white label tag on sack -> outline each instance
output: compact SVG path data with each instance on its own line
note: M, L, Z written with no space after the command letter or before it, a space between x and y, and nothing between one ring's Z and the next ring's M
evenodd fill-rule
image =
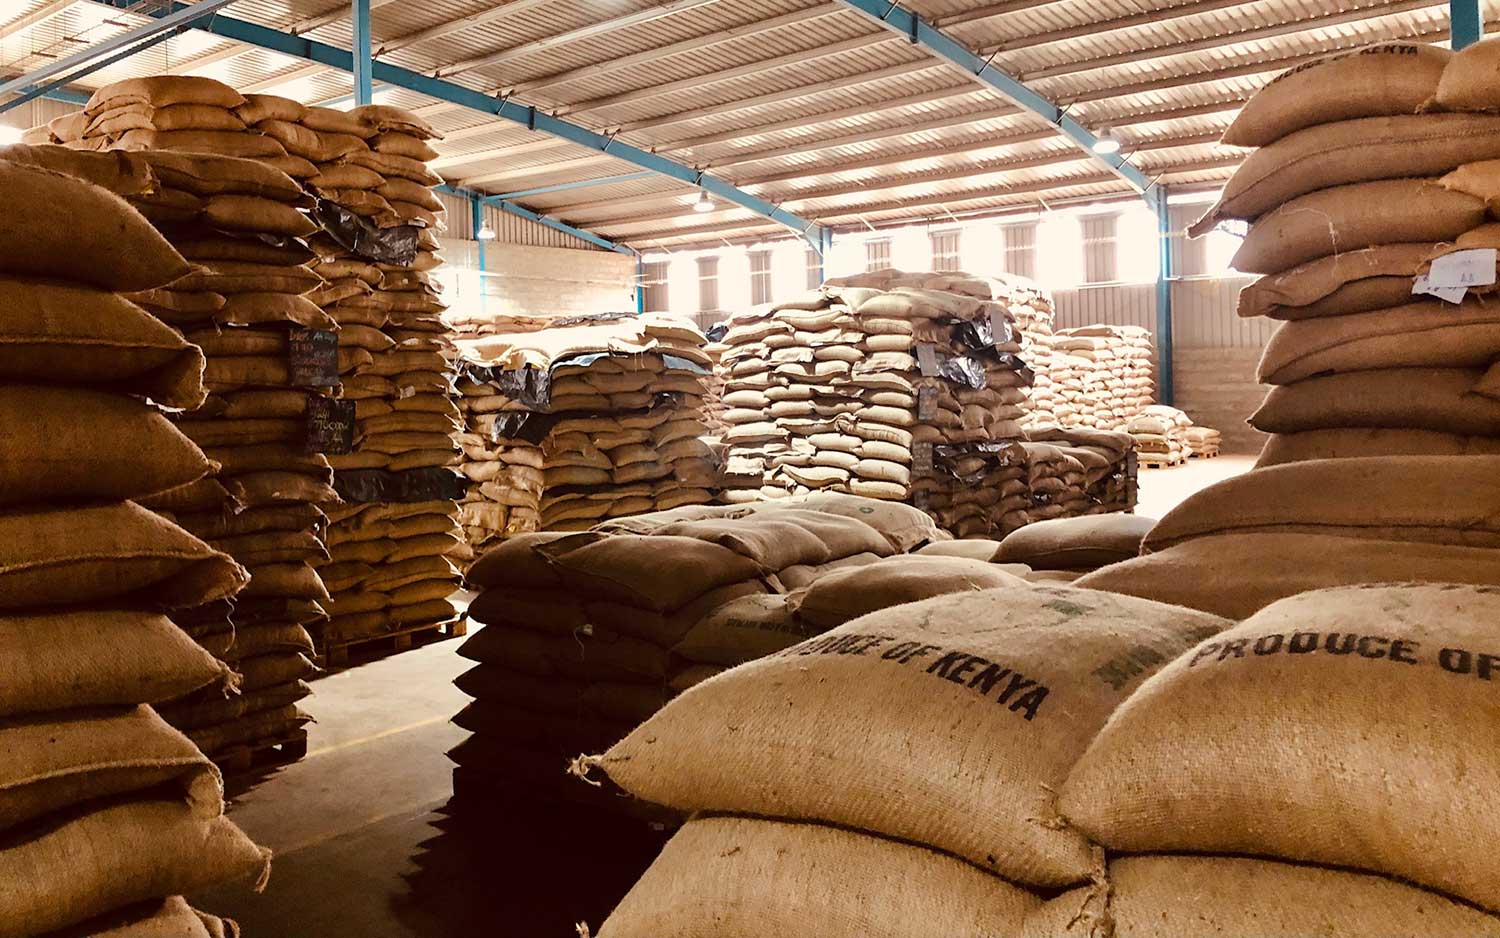
M1433 284L1428 275L1421 275L1416 278L1411 292L1413 296L1430 295L1449 303L1454 304L1461 303L1467 292L1468 288L1464 286L1445 287Z
M1443 288L1485 286L1497 283L1497 262L1500 258L1500 251L1494 248L1482 248L1457 251L1444 255L1433 260L1426 278L1433 287Z
M992 340L996 345L1008 343L1011 338L1011 320L1006 310L1002 307L997 306L991 310L989 318Z
M921 476L927 476L933 474L933 458L934 454L933 445L929 442L916 442L911 445L912 465L912 471Z
M938 372L938 367L935 344L927 342L923 342L916 345L917 358L920 374L929 377L936 376Z

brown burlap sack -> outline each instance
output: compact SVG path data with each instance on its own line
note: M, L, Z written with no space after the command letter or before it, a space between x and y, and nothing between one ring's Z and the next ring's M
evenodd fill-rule
M1140 552L1141 541L1156 523L1155 519L1123 514L1108 514L1071 518L1060 518L1033 523L1013 531L1002 540L996 560L1001 562L1024 564L1039 570L1090 570L1131 558Z
M1500 716L1491 692L1491 669L1500 659L1488 653L1500 608L1500 590L1448 585L1381 585L1312 592L1281 601L1195 648L1161 671L1118 709L1067 778L1058 803L1071 823L1111 849L1129 852L1196 852L1266 856L1383 873L1433 888L1492 910L1500 909L1500 863L1487 844L1498 830L1488 811L1490 793L1500 781L1500 759L1474 747ZM1380 700L1379 717L1371 714L1370 701ZM1473 837L1452 837L1456 829L1471 831ZM1263 719L1268 707L1277 714L1273 723ZM1159 732L1169 719L1175 732Z
M949 594L1025 585L1023 580L990 563L959 557L904 555L824 575L788 600L789 611L815 633L825 631L861 616L897 605Z
M7 311L0 323L0 369L8 381L71 385L146 396L163 405L191 409L202 403L206 394L202 386L203 354L170 328L122 298L98 290L0 277L0 307Z
M1414 273L1403 275L1387 275L1366 277L1344 283L1329 293L1304 305L1279 305L1240 307L1244 316L1264 315L1272 319L1290 321L1351 314L1395 307L1411 302ZM1291 270L1288 274L1316 266L1319 261ZM1256 302L1253 297L1248 301L1242 289L1241 302ZM1257 284L1253 284L1245 290L1253 289ZM1385 248L1369 249L1378 252ZM1357 255L1367 252L1351 252Z
M996 562L1000 542L988 539L975 538L936 542L924 545L913 553L923 556L938 556L964 558L989 563Z
M1262 432L1281 433L1338 428L1420 429L1462 435L1500 437L1500 401L1474 393L1485 373L1478 369L1390 368L1313 377L1271 390L1261 407L1249 418L1249 423Z
M1164 516L1143 540L1141 553L1160 551L1196 538L1239 532L1304 533L1386 541L1406 541L1476 547L1500 547L1500 456L1389 456L1298 462L1234 476L1193 494Z
M907 552L929 541L950 539L925 512L908 505L838 493L815 493L753 504L748 507L757 512L771 512L790 509L801 509L855 518L872 527L886 537L897 552Z
M161 182L147 161L138 154L116 151L94 153L75 150L60 146L36 146L14 144L0 147L0 161L28 165L81 179L123 198L150 195L160 188Z
M464 693L484 701L530 711L566 714L585 713L608 720L634 725L646 719L665 704L670 695L660 684L621 681L573 682L544 679L492 665L478 665L456 678L454 683Z
M152 150L135 154L150 166L166 185L201 196L233 194L259 197L285 203L301 204L307 199L300 186L288 175L260 161L202 153L187 153Z
M460 646L459 655L473 661L498 666L543 678L562 677L578 680L641 680L661 682L666 678L672 663L667 649L637 638L597 627L567 635L557 635L507 625L482 629Z
M1084 590L1026 586L942 597L878 612L770 657L740 666L687 692L602 756L580 760L580 772L597 765L624 789L642 799L686 811L714 811L820 821L907 840L957 855L1016 882L1057 887L1088 878L1090 847L1078 833L1057 826L1051 793L1114 707L1155 669L1227 624L1199 613Z
M1468 194L1448 189L1429 179L1396 179L1352 184L1319 190L1284 203L1257 219L1230 262L1234 270L1274 275L1323 258L1378 245L1447 242L1481 223L1485 216L1485 201Z
M184 608L233 596L246 582L246 572L228 556L217 552L160 516L127 502L106 505L57 509L13 510L0 514L0 608L11 609L93 603L145 603L164 608Z
M612 600L661 612L676 610L714 588L759 577L763 570L756 562L725 547L689 536L642 536L623 534L598 538L590 536L581 546L565 538L533 547L552 567L561 586L591 597Z
M206 222L223 230L271 234L293 237L303 237L319 230L316 223L292 206L266 198L234 194L212 195L206 202L204 217Z
M806 621L792 617L786 594L756 594L737 599L719 606L700 619L673 648L674 654L693 662L732 666L781 651L821 631Z
M33 839L0 852L0 920L5 938L32 938L135 903L165 896L193 893L232 882L263 888L270 869L269 852L255 846L233 823L222 817L206 820L195 816L189 807L179 802L147 801L106 806L49 829Z
M1287 385L1314 375L1388 368L1442 367L1446 368L1486 366L1500 355L1500 305L1472 301L1454 305L1433 298L1383 310L1285 323L1268 341L1257 370L1260 383Z
M1153 856L1116 858L1108 864L1107 876L1099 885L1064 893L1027 918L1024 938L1088 938L1107 933L1119 938L1198 938L1207 934L1229 938L1305 938L1312 935L1394 938L1434 938L1439 935L1500 936L1500 920L1451 899L1384 878L1318 867L1230 857Z
M1500 104L1496 97L1496 74L1500 57L1500 44L1492 40L1485 40L1470 45L1453 55L1441 77L1433 103L1442 108L1461 111L1500 111Z
M181 897L175 896L161 901L152 901L107 914L57 933L54 938L239 938L239 927L231 920L223 919L195 910Z
M185 733L208 755L219 754L239 746L269 740L286 740L298 733L312 718L292 704L247 715L228 724L191 730Z
M132 104L141 104L153 109L185 104L194 104L230 108L234 108L246 103L246 99L227 85L212 79L194 76L151 76L114 82L95 91L84 108L85 113L94 114Z
M1024 916L1040 908L1038 897L951 857L916 846L821 825L734 817L693 819L677 833L600 929L600 938L693 938L716 933L744 938L774 938L815 933L826 938L952 938L959 935L1018 935Z
M1257 469L1290 463L1313 460L1392 456L1441 456L1500 455L1500 438L1466 436L1423 430L1377 429L1329 429L1274 435L1267 441L1256 464Z
M155 493L196 481L214 469L201 450L154 409L140 401L123 396L87 391L24 385L0 385L0 425L7 429L0 441L0 504L126 499Z
M1485 585L1500 582L1500 555L1492 548L1455 547L1406 541L1380 541L1298 533L1237 533L1197 538L1177 546L1103 568L1075 581L1077 586L1120 593L1196 609L1233 619L1245 619L1274 601L1310 590L1374 582L1452 582Z
M1307 127L1252 153L1236 171L1219 200L1205 216L1188 229L1190 236L1201 236L1225 219L1255 219L1278 205L1319 189L1372 180L1439 176L1467 162L1500 157L1500 117L1478 114L1429 114L1365 118Z
M188 739L166 724L147 705L129 709L67 715L53 714L7 721L0 735L8 755L0 771L0 831L7 831L51 813L89 801L165 786L178 790L197 817L217 818L224 808L219 773Z
M289 156L279 142L268 136L238 132L195 130L173 131L159 131L144 129L133 129L124 133L112 144L115 148L137 151L157 150L194 153L207 153L221 156L254 160L265 159L272 160Z
M131 705L172 699L209 685L228 684L230 671L199 647L165 617L143 612L94 611L0 617L0 665L6 672L0 683L0 717L76 708Z
M1321 58L1286 71L1251 97L1225 133L1222 142L1231 146L1262 147L1302 128L1359 118L1417 113L1436 92L1452 52L1439 46L1417 43L1384 43Z

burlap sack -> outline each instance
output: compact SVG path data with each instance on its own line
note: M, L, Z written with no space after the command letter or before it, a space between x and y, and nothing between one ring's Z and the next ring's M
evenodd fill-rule
M1129 852L1197 852L1266 856L1383 873L1433 888L1492 910L1500 908L1500 885L1486 794L1500 783L1500 762L1470 744L1491 730L1497 717L1490 686L1492 628L1500 613L1500 592L1493 588L1406 585L1357 587L1308 593L1272 605L1171 663L1121 706L1071 772L1058 803L1069 821L1111 849ZM1274 726L1260 719L1270 705L1276 712ZM1381 701L1378 720L1369 712L1372 699ZM1172 721L1174 733L1161 734L1164 719ZM1474 837L1451 837L1460 826Z
M1500 157L1500 117L1477 114L1429 114L1388 117L1372 117L1307 127L1252 153L1236 171L1216 205L1188 230L1191 236L1201 236L1225 219L1255 219L1279 205L1318 189L1373 180L1439 176L1467 162Z
M1287 323L1281 326L1268 342L1256 371L1259 382L1283 386L1319 374L1390 368L1440 367L1448 368L1486 366L1500 355L1500 306L1472 301L1454 305L1433 298L1385 310Z
M233 595L246 583L246 572L228 556L219 553L156 514L128 502L100 506L21 510L0 513L0 608L11 609L92 603L144 603L163 608L180 608L204 604Z
M56 934L56 938L239 938L239 927L231 920L223 919L195 910L179 895L160 901L152 901L107 914Z
M536 712L567 714L589 714L611 721L634 725L648 718L668 701L669 693L659 684L619 681L573 682L544 679L492 665L478 665L454 679L455 686L470 696L486 702Z
M640 798L686 811L715 811L823 821L942 849L1018 882L1057 887L1088 878L1089 846L1078 833L1056 826L1051 792L1115 706L1154 669L1226 624L1210 616L1110 595L1066 588L1024 587L942 597L875 613L768 658L741 666L688 691L604 755L582 760L581 769L598 765L620 786Z
M1492 40L1485 40L1472 44L1454 54L1443 72L1433 102L1441 108L1462 111L1494 111L1500 108L1496 95L1496 78L1497 64L1500 60L1500 44Z
M996 562L1000 541L978 538L936 542L924 545L913 553L923 556L937 556L962 558L989 563Z
M215 195L207 200L204 215L205 222L224 230L282 235L289 237L304 237L318 230L318 225L298 210L284 203L260 197L235 194Z
M562 586L596 598L609 599L662 612L680 608L713 588L758 577L763 570L757 563L725 547L691 537L616 535L602 538L588 537L581 544L565 539L540 543L533 548L555 572L554 577Z
M1359 118L1417 113L1438 91L1439 82L1453 53L1438 46L1416 43L1385 43L1321 58L1282 73L1252 96L1226 131L1222 143L1233 146L1262 147L1302 128Z
M1500 582L1500 556L1491 548L1456 547L1405 541L1380 541L1298 533L1237 533L1197 538L1177 546L1102 568L1075 581L1078 587L1109 591L1189 607L1229 618L1245 619L1274 601L1310 590L1374 582L1451 582L1484 585Z
M102 87L94 92L84 109L85 113L93 114L130 104L143 104L154 110L182 104L192 104L231 108L246 104L246 99L227 85L212 79L194 76L152 76L118 81Z
M0 369L9 381L72 385L146 396L163 405L191 409L202 403L206 394L202 386L203 354L170 328L122 298L99 290L0 277L0 307L7 311L0 325Z
M240 882L262 888L270 872L269 852L255 846L232 822L222 817L206 820L196 817L188 806L178 802L148 801L106 806L39 834L36 838L0 852L0 920L5 938L32 938L138 902Z
M1141 542L1156 520L1122 513L1047 520L1028 525L1010 533L1001 541L996 559L1001 562L1024 564L1039 570L1090 570L1135 557L1140 551Z
M1313 377L1271 390L1261 407L1248 419L1251 425L1265 433L1284 433L1335 428L1419 429L1462 435L1500 437L1500 400L1475 393L1485 373L1478 369L1394 368L1360 371Z
M272 160L287 157L287 152L279 142L268 136L238 132L194 130L174 131L159 131L144 129L132 129L123 134L111 145L120 149L139 151L159 150L192 153L205 153L228 157L254 160L265 159Z
M1413 273L1404 275L1386 275L1367 277L1348 281L1320 298L1302 305L1278 305L1241 307L1245 316L1262 315L1275 320L1293 321L1351 314L1395 307L1411 302L1411 288L1414 277ZM1336 257L1323 259L1287 272L1291 274L1304 269L1311 269L1325 260L1336 260ZM1386 246L1370 249L1376 251L1405 246ZM1241 302L1258 302L1254 297L1246 301L1242 290ZM1352 253L1358 255L1367 253L1362 251ZM1257 284L1253 284L1245 290L1253 289Z
M148 706L67 716L56 714L7 721L0 735L8 755L0 771L0 831L7 831L54 812L89 801L167 786L180 792L196 817L217 818L223 811L222 787L218 772L188 739L166 724Z
M1329 429L1274 435L1267 441L1256 464L1256 469L1310 460L1392 456L1441 456L1500 455L1500 438L1466 436L1423 430L1377 429Z
M156 191L161 184L149 163L138 154L116 151L93 153L74 150L59 146L34 146L14 144L0 147L0 161L28 165L77 178L124 198L147 195Z
M781 651L821 631L806 621L792 617L786 594L756 594L737 599L713 609L688 631L683 640L673 647L674 653L690 661L732 666Z
M6 672L0 683L0 717L74 708L133 705L173 699L208 685L227 684L230 671L199 647L165 617L141 612L94 611L0 617L0 665Z
M1107 933L1119 938L1197 938L1206 934L1231 938L1303 938L1313 935L1395 938L1434 938L1439 935L1490 936L1500 935L1500 920L1442 896L1381 877L1316 867L1230 857L1153 856L1116 858L1109 863L1105 879L1099 885L1062 894L1028 917L1023 934L1028 938L1086 938Z
M294 704L310 695L310 686L301 680L228 696L196 695L160 708L161 716L185 734L237 721Z
M790 509L802 509L855 518L872 527L886 537L897 552L907 552L929 541L948 540L947 536L925 512L908 505L838 493L818 493L788 498L774 502L758 503L749 507L758 512L771 512Z
M671 664L669 651L641 639L596 627L569 635L555 635L520 627L501 626L485 628L468 639L459 650L460 655L472 661L498 666L543 678L561 677L577 680L640 680L661 682L666 678Z
M1284 203L1257 219L1230 262L1235 270L1273 275L1322 258L1381 245L1448 241L1481 223L1485 215L1485 201L1465 193L1451 190L1426 179L1396 179L1352 184L1319 190Z
M861 616L897 605L949 594L1025 585L1021 579L990 563L958 557L928 556L894 556L881 562L830 573L817 579L805 590L793 595L788 602L789 610L814 633L825 631Z
M599 930L600 938L694 938L715 933L747 938L778 938L815 933L826 938L949 938L960 935L1017 935L1025 915L1040 908L1039 898L953 858L919 847L826 826L746 818L715 817L692 820L676 835Z

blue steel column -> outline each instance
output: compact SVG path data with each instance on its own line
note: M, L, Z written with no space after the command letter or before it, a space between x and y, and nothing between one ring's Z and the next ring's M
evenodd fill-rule
M479 232L483 225L483 202L478 193L469 190L466 194L470 204L471 222L471 235L476 245L479 292L479 305L481 313L485 312L487 296L485 248L485 241L479 238Z
M832 249L833 233L832 228L824 227L820 230L818 237L819 269L819 282L825 282L829 279L828 274L828 265L829 255Z
M1478 42L1482 38L1483 30L1479 0L1450 0L1450 26L1451 46L1456 51Z
M354 101L357 106L372 104L373 94L370 0L352 0L353 41L352 56L352 73L354 77Z
M1159 403L1171 405L1174 401L1174 355L1172 301L1173 256L1172 243L1172 229L1168 204L1168 191L1163 185L1152 186L1155 197L1150 200L1155 211L1157 220L1159 255L1158 275L1156 285L1156 331L1159 363L1157 386Z
M636 260L636 284L635 289L636 297L636 310L639 315L645 313L645 292L643 255L637 253Z

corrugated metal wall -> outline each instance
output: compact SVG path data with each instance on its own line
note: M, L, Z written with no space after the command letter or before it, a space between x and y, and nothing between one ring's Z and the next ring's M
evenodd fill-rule
M76 106L38 97L13 109L0 114L0 125L28 129L80 109Z
M484 206L484 220L496 233L496 242L541 247L552 247L585 250L602 250L589 242L521 217L507 213L493 206ZM437 193L447 210L448 230L444 237L455 239L473 240L471 210L468 200L442 192Z
M1264 318L1242 319L1235 312L1237 294L1250 278L1190 278L1173 281L1174 344L1181 348L1261 348L1277 324ZM1155 284L1146 283L1091 286L1054 291L1057 330L1093 324L1130 325L1155 330Z

